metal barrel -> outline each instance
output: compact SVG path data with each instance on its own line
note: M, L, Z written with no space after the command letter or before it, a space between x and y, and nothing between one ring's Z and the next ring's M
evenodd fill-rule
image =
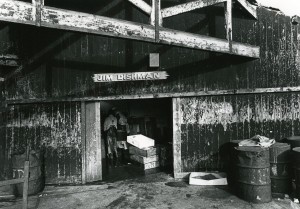
M272 201L271 188L270 171L269 150L268 148L239 146L235 148L236 152L235 160L236 166L236 195L242 199L250 202L257 203L266 203Z
M44 181L42 173L42 158L39 152L35 153L36 152L31 152L29 158L30 163L29 172L30 179L29 180L28 195L36 194L37 193L41 191L44 187ZM23 155L13 155L12 157L13 177L13 178L17 179L18 178L22 178L24 174L24 163L26 158L26 154L21 154ZM16 184L17 195L22 197L23 193L23 183L19 183L21 184Z
M243 141L241 140L233 140L229 142L228 143L228 156L229 158L227 168L227 178L228 186L231 192L235 193L236 186L236 168L235 157L236 153L235 148L239 146L239 142Z
M290 145L286 143L276 143L270 147L270 168L271 188L272 194L275 198L279 195L288 194L290 194L292 189L292 183L291 174L292 172L290 162Z
M293 148L293 162L296 184L296 196L299 200L300 198L300 147L295 147L297 148Z
M288 138L284 139L285 142L291 145L291 149L295 148L296 147L300 147L300 136L289 136L291 137L286 137Z
M282 140L282 141L287 143L291 145L291 150L296 147L300 147L300 136L289 136L291 137L287 137ZM291 167L291 174L293 187L295 187L295 173L293 167Z

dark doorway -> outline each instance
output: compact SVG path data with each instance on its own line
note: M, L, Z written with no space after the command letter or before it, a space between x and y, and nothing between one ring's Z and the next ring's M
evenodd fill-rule
M146 175L157 172L163 172L172 173L173 169L172 164L173 164L172 143L172 98L165 98L163 99L150 99L128 100L121 100L101 101L101 119L102 153L102 159L103 181L115 181L133 178L143 175ZM131 145L127 143L127 149L118 149L118 162L114 162L108 158L108 154L106 134L104 130L104 124L105 120L109 115L113 109L115 111L120 112L126 117L128 124L128 129L127 136L141 134L154 140L155 142L155 147L159 147L160 151L159 156L159 163L155 165L155 169L145 169L142 165L131 158L132 153L128 153Z

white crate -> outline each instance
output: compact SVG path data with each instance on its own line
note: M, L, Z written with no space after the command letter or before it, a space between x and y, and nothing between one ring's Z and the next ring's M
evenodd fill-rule
M137 134L139 135L135 135L127 136L127 142L132 145L141 149L154 146L154 140L145 136L141 134Z
M226 173L219 173L201 172L192 172L190 175L189 180L189 184L192 185L227 185L227 182ZM217 179L208 180L202 179L200 178L207 175L212 175Z

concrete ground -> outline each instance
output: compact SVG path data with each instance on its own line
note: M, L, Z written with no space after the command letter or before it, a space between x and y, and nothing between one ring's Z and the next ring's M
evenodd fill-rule
M112 209L117 208L124 209L128 208L139 209L205 209L296 209L300 208L298 204L294 203L289 199L273 199L272 202L264 204L253 204L242 200L228 192L227 187L203 186L193 186L181 181L175 181L170 175L163 173L158 173L142 177L112 182L100 182L92 185L76 186L47 186L42 193L29 197L29 208L42 209L98 209L105 208ZM15 208L21 208L22 198L11 202L0 202L0 208L10 209Z

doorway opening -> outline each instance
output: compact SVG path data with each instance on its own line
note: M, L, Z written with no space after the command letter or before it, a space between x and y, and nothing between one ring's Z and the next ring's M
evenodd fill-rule
M101 135L102 145L101 149L102 157L102 165L103 181L115 181L129 179L158 172L173 173L173 164L172 141L173 136L172 99L170 98L164 98L162 99L150 99L128 100L117 100L101 101L100 110L101 108ZM128 126L124 128L122 134L119 129L117 139L118 141L117 158L111 159L109 155L110 153L107 135L107 127L105 127L105 122L109 115L117 113L116 119L117 117L119 121L119 112L127 119ZM127 136L138 135L140 134L154 140L154 149L159 150L146 159L145 159L132 151L137 148L129 143L123 144L120 146L119 141L126 141ZM137 157L142 160L145 160L145 163L137 161Z

